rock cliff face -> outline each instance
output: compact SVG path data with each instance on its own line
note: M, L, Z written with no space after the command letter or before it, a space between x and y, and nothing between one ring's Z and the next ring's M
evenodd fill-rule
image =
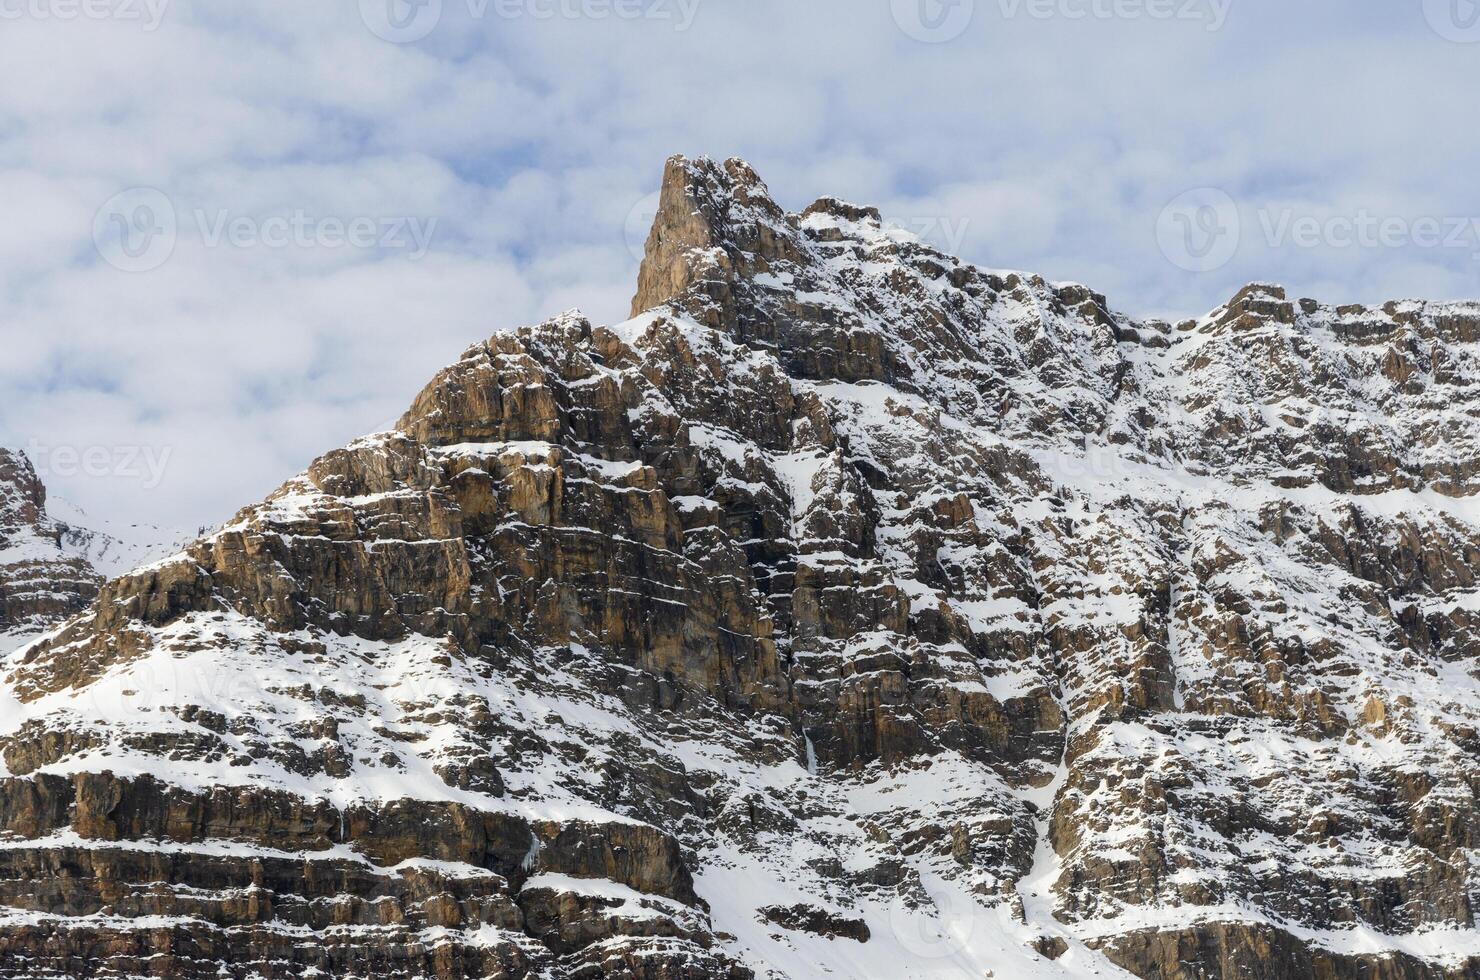
M50 519L46 511L46 491L28 458L22 453L0 448L0 653L8 653L52 625L83 610L96 596L102 578L84 555L85 533Z
M395 428L336 450L184 552L107 583L86 611L3 661L0 708L0 976L721 978L1082 977L1479 978L1480 590L1480 304L1328 307L1253 285L1204 318L1175 325L1128 319L1087 288L966 266L882 225L876 211L828 199L787 214L745 163L669 160L630 321L601 328L573 312L475 345L427 386Z
M28 457L22 452L0 447L0 655L7 654L36 638L47 629L85 609L96 596L105 577L127 569L157 553L172 550L160 543L179 536L154 526L130 527L125 533L107 524L84 527L85 514L62 501L62 516L48 512L47 490Z

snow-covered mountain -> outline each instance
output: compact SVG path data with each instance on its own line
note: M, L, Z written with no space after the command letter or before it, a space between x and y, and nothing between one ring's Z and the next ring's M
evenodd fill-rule
M49 495L25 453L0 447L0 652L7 654L83 608L96 596L102 580L177 549L188 539L147 524L120 529L104 521L95 521L67 501Z
M0 688L0 976L729 978L1204 977L1477 978L1480 588L1480 305L1408 302L1336 309L1255 284L1198 321L1134 321L1087 288L965 265L883 225L876 211L826 198L790 215L744 162L672 159L628 322L596 327L574 312L476 344L427 386L395 428L334 451L186 551L109 582L81 615L5 660Z

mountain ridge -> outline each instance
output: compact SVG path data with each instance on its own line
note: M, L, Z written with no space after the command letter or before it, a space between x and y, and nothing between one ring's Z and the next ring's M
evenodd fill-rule
M25 452L0 448L0 650L7 653L35 638L49 627L81 610L96 596L101 581L168 549L159 543L169 535L157 527L131 528L128 541L108 522L99 523L68 502L50 495Z
M0 744L0 955L51 975L259 975L635 977L966 976L1476 976L1477 590L1480 410L1463 397L1475 381L1480 305L1395 302L1376 310L1288 300L1280 287L1254 283L1205 317L1175 325L1125 318L1089 288L967 266L882 225L877 211L827 198L790 215L744 161L669 160L628 322L602 328L573 312L475 344L426 386L394 428L335 450L184 552L108 582L83 614L2 661Z

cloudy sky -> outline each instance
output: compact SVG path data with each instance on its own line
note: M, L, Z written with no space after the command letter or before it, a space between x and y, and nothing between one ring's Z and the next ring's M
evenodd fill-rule
M53 489L101 519L187 527L220 522L328 449L391 421L429 377L475 339L576 306L603 322L624 318L661 162L672 152L748 158L784 205L798 210L824 192L880 207L887 218L972 261L1090 283L1130 314L1184 316L1216 306L1247 280L1273 280L1326 301L1480 297L1480 129L1472 86L1480 56L1480 6L1462 0L806 0L240 0L0 0L0 441L29 451Z

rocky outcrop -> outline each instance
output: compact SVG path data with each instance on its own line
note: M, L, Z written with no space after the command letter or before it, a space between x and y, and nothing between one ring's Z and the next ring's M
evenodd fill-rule
M885 226L875 210L827 198L788 214L745 163L669 160L630 321L602 327L573 312L475 344L422 391L396 426L335 451L179 554L108 582L82 614L3 661L0 734L0 976L341 976L726 978L815 976L1476 977L1480 961L1474 918L1480 713L1476 670L1480 551L1474 384L1480 306L1413 303L1334 309L1255 284L1204 318L1174 325L1128 319L1088 288L967 266Z
M0 448L0 651L7 652L53 624L84 609L97 595L101 577L73 545L74 532L68 526L51 521L46 514L46 490L28 458L22 453Z
M51 500L54 506L49 512L47 489L26 454L0 447L0 655L7 654L88 607L97 597L106 577L172 551L172 543L185 537L152 525L134 525L123 531L104 522L93 522L82 512L64 501Z

